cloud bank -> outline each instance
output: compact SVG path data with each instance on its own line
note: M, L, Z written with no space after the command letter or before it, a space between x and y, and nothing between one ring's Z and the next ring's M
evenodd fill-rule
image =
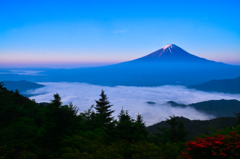
M220 93L210 93L187 88L183 86L170 86L148 87L119 86L114 87L94 85L90 84L82 83L50 82L45 83L39 83L45 85L44 87L26 92L29 94L39 94L41 95L32 96L31 99L35 99L37 103L38 102L50 102L53 98L53 94L57 93L61 96L63 104L68 104L71 102L78 107L80 112L87 110L91 105L95 104L95 100L99 100L101 91L103 89L107 95L109 100L113 105L112 109L117 111L114 112L115 120L121 109L128 110L130 115L135 118L138 113L142 115L146 125L151 125L164 120L170 116L170 115L183 116L193 120L194 119L207 120L215 117L213 116L199 112L194 109L189 107L185 108L178 108L172 107L165 103L169 101L174 101L178 103L185 104L197 103L198 102L210 100L231 99L235 99L240 100L240 96L236 95ZM149 104L146 102L154 102L157 104Z
M39 71L25 70L9 70L12 72L8 74L12 74L25 75L38 76L43 74L38 74L45 71Z

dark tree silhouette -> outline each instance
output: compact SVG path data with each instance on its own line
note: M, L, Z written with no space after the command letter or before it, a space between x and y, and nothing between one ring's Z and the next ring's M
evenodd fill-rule
M0 88L3 88L4 85L3 82L0 82Z
M61 100L61 98L58 93L57 93L53 95L54 97L54 98L51 102L51 104L55 105L56 107L60 107L62 103Z
M139 140L144 140L146 139L148 135L148 130L147 132L146 126L143 120L143 118L139 113L137 116L137 119L135 123L135 128L136 126L135 130L136 136L138 139Z
M237 121L235 125L235 126L240 125L240 113L234 113L237 119Z
M127 110L125 111L124 112L123 108L118 116L119 119L117 123L116 130L116 138L123 140L128 140L126 141L133 142L142 141L146 139L148 134L146 127L142 119L141 115L137 115L137 120L131 119L133 118L129 115Z
M165 142L171 141L172 142L180 142L185 141L187 136L189 132L189 131L186 130L184 126L182 121L180 121L178 116L173 116L175 115L171 116L170 115L170 119L166 119L166 121L170 126L169 128L163 127L165 128L157 128L162 132L160 136L162 137L162 141Z
M113 121L113 117L111 116L114 111L110 109L113 105L110 105L110 102L106 99L108 99L106 95L102 89L100 96L101 98L97 101L96 99L96 104L95 108L97 112L98 116L98 119L101 126L108 127Z
M134 120L129 116L131 115L129 115L127 110L125 111L124 112L123 108L118 116L119 119L117 123L116 130L116 135L118 139L126 140L129 141L133 141L134 139L134 130L135 132L134 127Z

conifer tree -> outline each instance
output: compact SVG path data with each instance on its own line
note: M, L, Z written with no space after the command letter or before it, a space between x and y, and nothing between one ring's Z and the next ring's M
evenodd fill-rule
M3 82L0 82L0 89L2 89L4 85Z
M96 104L95 108L97 112L99 119L100 125L106 127L108 127L113 121L113 117L111 116L114 111L110 109L113 105L110 105L110 102L106 99L108 99L106 95L102 89L100 96L101 98L97 101L96 99Z
M174 142L180 142L185 141L186 138L189 132L189 131L186 130L184 126L182 121L180 121L178 116L173 116L175 115L169 117L171 118L166 120L166 122L171 126L168 128L165 127L161 128L157 128L162 132L160 136L162 137L162 141L165 142L169 141Z
M237 122L236 120L235 126L240 125L240 113L234 113L237 119Z
M127 109L126 111L124 111L123 108L118 116L119 119L117 123L116 130L116 135L118 139L121 139L129 141L133 141L134 139L134 131L135 133L134 125L134 121L128 113Z
M61 98L57 92L56 94L52 95L55 97L53 98L55 99L51 100L51 104L55 105L56 107L60 107L62 103L61 100Z
M139 140L144 140L146 139L148 135L148 130L147 132L146 126L141 115L139 113L137 116L137 120L135 122L135 132L138 139Z

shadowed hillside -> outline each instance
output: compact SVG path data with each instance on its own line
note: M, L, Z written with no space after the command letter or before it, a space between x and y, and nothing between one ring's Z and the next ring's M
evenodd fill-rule
M16 89L20 92L23 92L31 89L35 89L39 88L44 87L44 85L31 82L30 82L23 80L21 81L3 81L4 87L5 87L9 90L11 90L15 91Z
M189 132L188 137L191 137L198 136L201 134L205 134L206 132L211 133L211 129L210 131L209 128L217 129L221 129L225 127L231 127L235 125L237 121L237 118L235 117L222 117L214 119L208 120L202 120L204 121L198 120L190 120L186 118L182 117L179 117L178 120L182 121L187 131L188 130ZM168 129L169 125L164 121L163 121L147 127L147 130L151 133L155 132L159 132L158 127L160 128L167 127Z
M201 112L202 112L213 115L217 117L233 117L236 115L233 113L236 113L240 112L240 101L236 100L209 100L211 101L207 101L196 103L194 103L189 105L179 104L172 101L171 101L167 103L174 107L188 107L186 106L192 107Z
M200 84L189 86L187 87L204 91L219 92L227 93L240 94L240 77L236 77L238 78L232 79L215 80L214 80Z

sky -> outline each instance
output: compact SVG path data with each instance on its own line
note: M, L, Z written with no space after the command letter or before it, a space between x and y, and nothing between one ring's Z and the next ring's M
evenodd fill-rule
M34 99L38 102L50 102L53 98L53 94L58 93L62 99L63 104L68 104L71 102L79 108L79 112L83 112L91 107L91 105L96 105L95 100L99 100L101 91L103 89L109 100L111 105L113 105L110 110L115 110L114 115L116 120L119 113L120 113L121 109L128 110L130 115L135 119L137 114L141 114L143 118L147 125L151 125L164 120L170 116L174 115L179 116L183 116L192 120L195 119L207 120L215 117L212 115L199 112L193 108L189 107L185 108L180 108L172 107L165 103L169 101L174 101L180 104L190 104L204 101L226 99L226 100L235 99L240 100L239 94L228 94L213 92L207 92L199 91L192 89L188 89L183 86L168 86L168 85L156 87L150 87L118 86L114 87L94 85L90 84L82 83L54 82L55 83L48 82L46 83L40 83L46 86L44 87L33 90L28 91L29 94L36 94L30 98ZM149 104L146 102L155 102L155 104Z
M197 56L216 61L236 65L240 65L240 0L209 0L193 1L187 0L156 1L150 0L146 1L114 0L109 1L105 0L98 1L90 0L72 1L74 0L60 1L43 0L39 1L21 0L0 0L0 67L8 67L12 68L31 67L70 68L94 66L106 65L135 59L144 56L161 48L168 44L175 44L188 52Z

